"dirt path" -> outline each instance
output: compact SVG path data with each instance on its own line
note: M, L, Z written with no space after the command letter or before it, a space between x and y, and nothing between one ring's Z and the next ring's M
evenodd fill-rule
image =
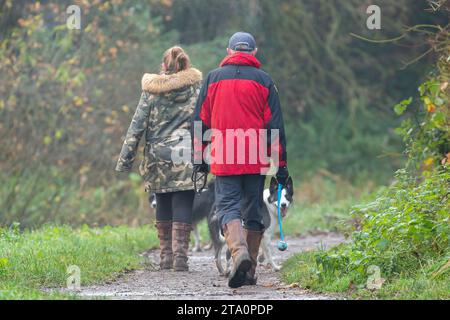
M190 272L157 271L148 268L131 272L123 276L111 283L83 288L79 294L84 298L105 297L111 299L204 299L208 300L217 299L296 299L300 300L307 299L335 299L336 297L314 294L299 288L290 288L280 280L280 273L271 271L267 266L262 265L258 266L259 277L257 286L246 286L236 289L228 288L226 278L219 276L213 260L213 252L210 250L197 253L191 253L190 260ZM289 247L287 251L281 252L274 250L275 260L280 263L291 255L302 251L315 250L320 246L329 247L337 244L343 241L343 237L336 234L325 234L319 235L293 238L287 237ZM154 250L148 254L151 261L155 263L158 259L158 252ZM275 249L276 241L272 244Z

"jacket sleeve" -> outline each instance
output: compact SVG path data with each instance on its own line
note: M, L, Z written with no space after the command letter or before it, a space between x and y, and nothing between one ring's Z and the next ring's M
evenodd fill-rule
M120 154L115 170L121 172L127 172L131 170L133 165L134 160L135 160L139 142L147 128L150 111L150 107L152 103L152 96L146 92L142 92L138 105L127 132Z
M269 150L278 151L279 159L278 167L283 167L287 165L286 138L282 113L277 88L273 82L272 82L269 88L269 92L268 101L264 115L266 126L268 130L268 136ZM278 130L273 132L273 129Z
M208 141L203 141L204 134L211 126L211 108L210 99L208 95L209 75L204 81L197 100L194 112L192 119L191 127L192 147L192 160L194 164L203 164L204 162L203 153L208 144Z

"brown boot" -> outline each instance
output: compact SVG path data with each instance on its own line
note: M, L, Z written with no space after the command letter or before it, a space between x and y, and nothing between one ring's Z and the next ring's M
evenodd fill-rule
M158 231L158 236L160 243L160 270L167 269L171 269L173 264L172 241L172 221L156 221L156 227Z
M190 237L190 233L192 229L191 225L189 224L178 222L173 222L173 235L172 233L173 241L173 245L174 261L173 266L175 271L188 271L189 269L187 261L188 261L188 255L187 257L188 252Z
M264 231L257 231L246 229L245 231L248 248L252 264L251 268L247 273L246 281L245 281L244 285L256 285L257 280L257 276L255 276L257 264L257 260L259 251L260 244L264 233Z
M246 273L250 269L252 265L242 225L240 219L236 219L231 221L224 226L224 234L226 241L228 247L231 253L233 260L233 268L231 273L229 277L228 285L232 288L236 288L242 286L246 279Z

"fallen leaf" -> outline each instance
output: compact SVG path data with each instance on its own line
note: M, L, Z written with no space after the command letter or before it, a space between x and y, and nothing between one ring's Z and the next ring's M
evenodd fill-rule
M434 104L430 103L428 104L427 105L427 111L430 113L434 112L436 110L436 106Z
M441 160L441 164L444 165L447 163L450 163L450 152L448 153L447 153L445 157Z

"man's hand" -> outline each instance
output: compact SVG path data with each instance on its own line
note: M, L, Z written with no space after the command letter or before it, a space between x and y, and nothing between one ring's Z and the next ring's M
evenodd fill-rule
M201 193L205 186L206 186L207 178L209 171L209 166L206 164L194 164L193 167L193 171L192 176L191 178L194 184L194 189L196 193Z
M279 167L278 172L277 170L276 176L277 182L283 186L285 186L288 178L289 177L289 173L287 168L286 166L284 167Z

